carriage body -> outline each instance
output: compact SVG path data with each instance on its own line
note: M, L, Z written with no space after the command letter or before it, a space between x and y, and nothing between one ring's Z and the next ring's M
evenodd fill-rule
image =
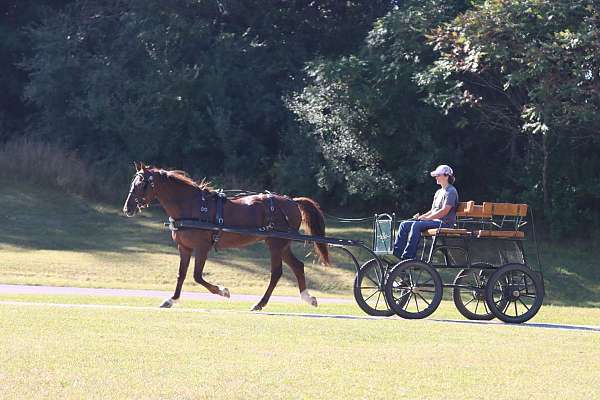
M540 308L544 294L544 286L531 211L526 204L496 203L485 202L480 205L470 202L460 203L457 215L457 227L432 229L424 231L417 259L400 261L392 255L396 223L393 213L375 215L373 226L373 252L380 260L371 260L360 268L355 281L355 298L363 310L372 315L390 315L395 313L405 318L423 318L433 313L441 301L444 287L451 289L454 303L463 316L469 319L488 320L496 317L506 322L521 323L533 317ZM530 227L537 256L534 261L528 259L525 248L525 227ZM377 300L364 301L375 298L368 290L377 292ZM379 298L382 294L386 302L381 302Z

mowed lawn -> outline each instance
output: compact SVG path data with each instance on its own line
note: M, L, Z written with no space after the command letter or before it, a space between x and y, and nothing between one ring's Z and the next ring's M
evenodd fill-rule
M33 297L0 301L0 399L94 399L120 398L157 399L291 399L314 398L341 399L358 398L465 399L597 399L600 385L600 333L537 328L499 324L460 324L428 320L408 321L395 318L382 320L320 318L259 314L239 311L247 305L235 304L226 310L212 304L209 311L187 308L163 310L138 304L149 300L105 298L104 302L119 304L104 306L59 306L42 303L64 302L64 298ZM279 305L273 307L273 311L296 311L303 306ZM95 304L104 300L87 298ZM17 303L13 300L27 301L36 303Z

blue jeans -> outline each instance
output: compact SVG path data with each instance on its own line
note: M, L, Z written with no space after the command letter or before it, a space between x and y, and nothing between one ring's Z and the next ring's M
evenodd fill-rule
M421 232L428 229L433 229L441 227L448 227L448 224L444 223L440 220L426 220L422 221L416 220L406 220L401 223L399 228L397 237L394 246L393 254L398 258L407 259L415 258L419 241L421 237Z

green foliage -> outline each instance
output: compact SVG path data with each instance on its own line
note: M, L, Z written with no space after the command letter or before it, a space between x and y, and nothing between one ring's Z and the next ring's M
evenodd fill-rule
M413 81L413 75L422 69L433 53L425 42L425 34L442 20L447 19L464 6L463 2L430 1L426 2L409 2L377 21L362 47L356 54L333 59L321 59L308 64L307 71L310 82L303 90L290 98L289 106L305 124L305 128L319 143L325 162L319 173L319 184L323 189L339 191L340 202L359 201L392 205L406 211L429 202L432 193L416 190L427 178L426 172L444 156L450 156L450 161L458 161L452 156L453 150L448 137L456 134L452 119L445 119L432 108L422 102L423 95Z
M426 172L441 162L451 164L458 173L457 185L462 199L527 202L542 213L555 235L589 234L600 218L600 157L600 68L600 7L598 1L412 0L335 1L223 0L23 1L8 0L0 6L0 80L0 144L25 134L40 142L56 143L68 153L75 151L90 170L117 187L129 178L130 162L135 159L187 170L198 178L206 176L225 186L316 196L327 206L350 205L357 210L391 209L401 214L428 207L434 187Z
M355 38L363 36L370 25L368 17L374 18L387 7L386 2L378 1L362 6L360 2L313 2L307 4L255 1L185 1L169 2L132 0L108 3L99 1L77 1L30 31L36 54L25 62L32 78L25 92L26 98L40 109L31 128L35 134L65 143L101 167L119 160L143 159L187 169L199 176L233 176L257 186L268 185L279 170L271 168L286 152L282 138L295 133L286 131L292 118L280 98L291 88L298 88L304 62L316 54L329 54L353 48Z
M579 162L582 147L590 146L594 151L583 151L588 157L586 163L596 165L599 140L598 129L600 122L600 77L598 44L600 40L600 7L596 1L532 0L516 2L495 0L484 2L433 30L430 42L441 55L424 72L417 75L417 82L430 93L427 101L446 111L467 106L479 111L470 124L482 124L490 130L506 134L508 171L516 177L511 184L524 188L522 195L537 199L536 205L543 206L547 220L553 220L557 233L572 233L579 224L573 220L591 212L597 215L599 208L588 208L591 201L599 201L598 195L589 193L585 187L597 185L598 178L588 176L583 180L571 170ZM587 192L592 197L583 199L575 193Z
M18 66L24 55L32 55L31 43L23 28L29 25L40 22L43 18L44 12L52 9L48 7L60 8L70 0L3 0L0 4L0 61L0 120L0 143L24 128L27 117L33 110L25 104L22 98L23 89L28 80L28 75Z

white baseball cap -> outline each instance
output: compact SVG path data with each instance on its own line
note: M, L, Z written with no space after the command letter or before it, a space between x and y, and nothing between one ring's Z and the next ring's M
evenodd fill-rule
M446 175L453 176L453 171L451 167L447 165L439 165L435 170L430 173L431 176L434 177L442 175Z

